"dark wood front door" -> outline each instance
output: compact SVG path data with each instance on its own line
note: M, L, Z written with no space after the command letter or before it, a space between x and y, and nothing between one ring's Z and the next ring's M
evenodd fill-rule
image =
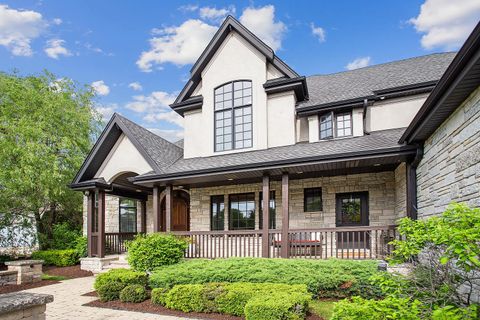
M186 192L182 191L175 190L173 193L172 214L171 221L171 231L189 231L189 197ZM165 199L162 199L161 207L162 211L162 215L161 219L162 223L161 228L162 231L166 231L166 210Z
M368 204L368 192L356 192L352 193L344 193L336 194L336 227L350 227L367 226L369 225ZM350 231L348 232L343 232L337 233L337 248L342 249L347 248L351 249L362 248L370 248L370 235L363 231Z

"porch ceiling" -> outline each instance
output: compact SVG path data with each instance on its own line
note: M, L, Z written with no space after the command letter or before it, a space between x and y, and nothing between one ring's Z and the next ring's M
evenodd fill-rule
M137 185L141 185L150 188L154 186L164 186L168 184L195 187L202 187L257 182L261 181L262 177L267 174L274 180L281 179L282 173L288 173L292 179L299 179L315 177L374 172L389 171L393 170L402 162L415 155L416 151L412 149L382 155L368 156L363 156L342 160L335 159L286 165L274 165L261 168L233 169L214 173L192 174L174 178L168 178L139 181L133 181Z

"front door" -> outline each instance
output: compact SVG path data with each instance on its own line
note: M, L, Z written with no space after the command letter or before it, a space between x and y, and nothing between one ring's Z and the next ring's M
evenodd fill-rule
M171 231L189 231L189 197L188 193L180 190L174 190L172 200L173 200L172 207L171 227ZM164 233L166 230L166 209L165 198L163 198L161 204L161 210L162 214L161 221L161 229Z
M368 192L356 192L352 193L344 193L336 194L336 227L347 227L368 226L369 222L368 211ZM370 235L364 231L351 231L347 232L343 232L337 233L337 249L349 249L370 248Z

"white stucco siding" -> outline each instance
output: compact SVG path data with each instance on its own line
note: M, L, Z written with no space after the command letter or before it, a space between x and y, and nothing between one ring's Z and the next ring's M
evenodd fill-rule
M319 141L319 119L318 115L313 115L315 116L309 116L308 119L308 141L311 142L315 142Z
M283 75L279 70L269 63L267 66L267 80L275 79L283 76Z
M200 113L185 113L185 125L184 154L185 158L201 157L234 152L254 150L267 148L267 97L263 85L267 79L267 63L265 57L235 32L231 32L224 41L202 73L202 83L201 90L203 97L203 106ZM214 152L214 89L227 82L236 80L252 80L253 144L252 148L222 152Z
M268 147L274 147L295 144L295 95L293 91L269 96L267 102L267 106L268 114L267 112L268 134Z
M304 117L296 119L296 142L308 142L309 138L309 132L308 119Z
M364 132L363 110L363 109L364 108L356 108L352 110L352 135L355 136L363 136Z
M122 134L108 155L95 175L95 178L99 178L103 177L109 183L121 173L130 172L134 172L138 174L143 174L153 170L146 160L143 157L130 140L123 134Z
M369 107L367 112L366 123L368 131L374 131L406 127L408 126L426 99L427 95L416 95L418 96L394 99L376 102L374 105Z

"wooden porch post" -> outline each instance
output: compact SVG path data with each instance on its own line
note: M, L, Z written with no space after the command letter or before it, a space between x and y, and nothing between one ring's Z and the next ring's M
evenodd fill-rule
M165 227L166 232L170 232L171 230L171 224L172 208L173 204L172 193L173 193L172 189L172 185L167 185L166 188L165 202L166 208L166 229Z
M87 247L88 257L92 257L95 250L93 248L93 239L92 234L93 222L93 218L94 202L95 192L91 190L88 191L87 200Z
M146 202L145 200L141 200L141 204L140 221L140 232L142 233L146 233Z
M156 232L160 232L160 221L161 214L160 193L160 189L158 186L154 186L153 189L153 231Z
M262 225L262 257L267 258L269 257L269 214L270 192L270 183L268 175L263 175L263 181L262 196L263 194L262 203L263 208L262 211L263 222Z
M97 241L98 248L97 251L97 256L101 258L105 257L105 191L100 189L98 191L98 212L97 210L98 218L98 229L97 236L98 234Z
M281 244L282 242L281 251L281 258L289 258L289 239L288 235L289 227L289 178L288 173L283 173L282 178L282 229Z

